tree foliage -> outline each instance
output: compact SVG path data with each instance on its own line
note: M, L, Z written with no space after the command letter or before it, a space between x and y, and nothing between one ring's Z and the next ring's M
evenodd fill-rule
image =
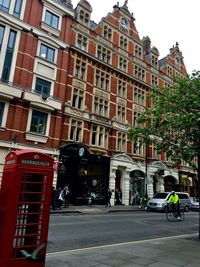
M154 89L150 97L152 105L143 112L137 120L137 125L134 127L129 129L129 134L133 140L138 140L142 143L146 143L153 142L158 150L166 152L168 156L170 156L173 161L177 163L182 159L189 163L192 167L196 167L194 159L200 155L200 72L196 71L192 75L181 78L176 78L175 83L173 87L158 88Z

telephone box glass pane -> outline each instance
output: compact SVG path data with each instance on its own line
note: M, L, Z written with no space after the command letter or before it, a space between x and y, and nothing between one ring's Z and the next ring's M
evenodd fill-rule
M13 242L13 257L16 258L23 257L19 250L24 249L31 253L40 243L41 235L42 221L43 217L45 196L46 180L46 175L42 174L26 174L22 174L21 187L19 197L17 215L16 219L15 234Z

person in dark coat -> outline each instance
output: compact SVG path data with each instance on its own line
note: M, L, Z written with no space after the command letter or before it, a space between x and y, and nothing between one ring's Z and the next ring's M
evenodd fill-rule
M111 202L110 202L112 194L111 190L110 189L109 187L107 192L106 199L106 207L111 207Z
M57 191L53 185L52 189L52 193L51 204L53 210L56 210L58 207L58 200L59 194L58 189Z

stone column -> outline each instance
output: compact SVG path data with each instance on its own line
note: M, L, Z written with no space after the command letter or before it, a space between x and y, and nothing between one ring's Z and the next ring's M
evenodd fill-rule
M130 183L130 171L127 171L123 174L125 175L124 180L124 186L123 193L124 191L124 196L122 196L123 198L123 204L126 206L130 205L129 204L129 191L130 187L129 189Z
M164 189L164 177L163 176L159 176L158 183L158 191L162 192L166 191Z
M116 203L114 203L115 201L115 182L116 174L115 176L116 169L112 169L110 173L109 183L109 187L112 193L111 200L111 204L112 206Z
M147 190L148 198L154 197L153 196L153 176L152 175L148 177L147 182Z

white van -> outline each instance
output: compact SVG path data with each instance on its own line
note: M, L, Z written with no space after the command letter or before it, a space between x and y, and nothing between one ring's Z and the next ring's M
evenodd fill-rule
M171 192L158 192L160 193L156 193L147 203L147 209L150 210L164 211L166 212L169 208L169 206L167 202L170 196ZM180 204L180 209L184 209L184 211L189 211L190 208L191 210L191 202L190 198L188 194L183 192L177 192L175 193L179 196Z

